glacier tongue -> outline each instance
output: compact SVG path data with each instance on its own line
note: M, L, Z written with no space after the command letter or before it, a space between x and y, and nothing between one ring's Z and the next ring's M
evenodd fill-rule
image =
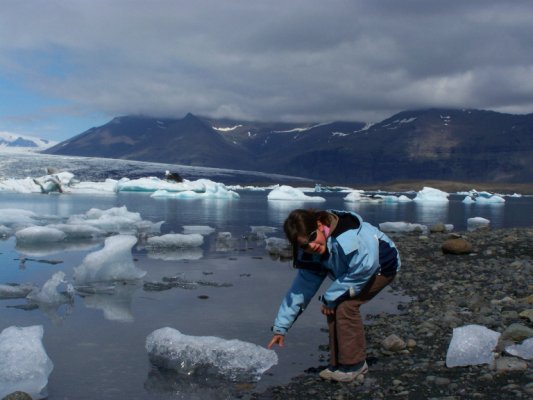
M258 381L262 374L278 362L277 354L273 351L248 342L241 341L236 339L228 340L211 336L190 336L182 334L177 330L169 327L165 327L152 332L146 339L146 347L151 362L158 367L173 370L186 375L214 375L232 381Z

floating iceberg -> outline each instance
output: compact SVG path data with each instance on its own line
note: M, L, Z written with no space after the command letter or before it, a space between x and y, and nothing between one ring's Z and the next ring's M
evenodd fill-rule
M0 299L26 298L29 293L36 288L33 284L24 284L0 284Z
M505 199L501 196L484 191L479 192L475 190L471 190L470 192L464 193L459 194L466 194L466 196L463 200L463 203L468 204L474 204L472 203L481 204L500 204L505 203Z
M237 199L241 196L236 192L230 190L223 184L204 179L201 179L195 182L202 188L197 187L196 190L191 189L180 191L171 191L164 189L160 189L154 192L150 197L159 198L195 199Z
M104 210L94 208L89 210L86 214L76 215L71 215L67 221L68 225L87 225L101 230L109 234L115 233L128 234L136 234L142 231L149 231L158 232L162 222L154 223L147 221L143 221L139 213L133 212L129 212L125 206L120 207L116 207Z
M466 366L484 364L492 364L494 361L494 350L501 334L497 332L480 325L467 325L458 328L454 328L452 338L446 356L446 366L450 368L460 366Z
M72 224L53 224L47 225L47 228L56 229L65 233L67 239L89 239L101 237L106 235L106 232L103 230L93 226L80 224L70 223Z
M179 182L163 180L156 177L145 177L131 180L127 178L122 178L118 183L118 191L139 192L154 192L160 190L164 190L168 192L181 192L185 191L204 192L206 191L206 182L213 182L211 181L202 179L195 181L184 180L183 182Z
M65 232L55 228L35 226L24 228L15 233L15 235L17 242L30 243L42 243L57 242L61 242L66 236Z
M478 229L487 228L488 228L490 224L490 220L480 217L475 217L471 218L467 218L467 230L469 231L473 231Z
M22 227L35 225L37 216L34 212L20 209L0 209L0 225L7 227Z
M389 232L393 233L394 232L403 233L414 232L427 233L428 229L426 225L421 224L398 221L399 222L385 222L379 224L379 229L384 232Z
M267 234L277 232L277 228L268 226L250 226L251 232L249 236L250 239L256 240L260 240L265 239Z
M305 195L302 190L285 185L282 185L273 189L267 196L268 200L293 201L319 202L326 202L325 198L316 196L311 196Z
M530 338L523 341L522 343L508 346L504 350L509 354L527 360L533 360L533 338Z
M193 260L200 260L203 256L203 249L195 247L191 248L155 248L147 247L147 256L152 259L156 259L166 261Z
M208 235L214 232L216 230L215 229L209 226L195 225L185 225L183 226L184 234L186 234L197 233L203 235Z
M356 202L360 201L362 193L364 193L364 191L360 190L353 190L344 197L344 201L349 202Z
M167 234L160 236L152 237L147 239L146 247L151 248L173 248L194 247L198 247L202 245L204 240L201 234L196 233L194 234Z
M42 343L43 332L43 326L39 326L21 327L11 326L3 330L0 334L0 398L4 398L7 395L16 391L23 391L29 394L34 399L40 399L46 397L45 389L48 382L48 377L53 369L53 364L46 352Z
M445 203L450 202L448 198L449 194L440 190L433 188L429 187L425 187L420 191L419 191L413 201L422 202L441 203Z
M65 273L62 271L58 271L47 281L46 281L41 289L34 289L28 294L27 299L34 302L49 304L58 304L66 302L72 299L74 291L71 285L67 285L67 294L60 293L58 290L59 285L68 283L65 280Z
M276 353L251 343L241 341L236 339L228 340L211 336L188 336L181 333L177 330L166 326L153 332L146 338L146 349L152 364L165 369L173 370L186 375L213 375L233 381L257 381L263 373L278 362Z
M78 285L97 282L124 280L133 280L142 278L147 273L135 267L131 254L131 250L137 241L137 237L126 235L118 235L107 238L103 249L94 252L87 255L80 266L74 268L74 279Z

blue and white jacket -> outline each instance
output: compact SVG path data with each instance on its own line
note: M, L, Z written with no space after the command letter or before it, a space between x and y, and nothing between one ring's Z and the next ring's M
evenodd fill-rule
M326 276L330 277L333 281L323 296L323 302L327 307L334 308L339 298L348 293L353 297L360 293L372 276L380 272L380 244L389 249L396 249L394 243L388 236L372 225L363 221L358 214L351 212L328 210L332 213L340 217L351 215L359 221L358 228L348 230L335 237L335 231L327 240L328 256L312 255L315 264L319 263L321 268L317 271L306 269L299 269L288 292L285 297L280 307L272 329L274 333L284 335L309 303L320 287ZM400 268L400 260L398 251L394 251L395 260L392 260L397 272ZM300 251L293 262L297 265L304 253Z

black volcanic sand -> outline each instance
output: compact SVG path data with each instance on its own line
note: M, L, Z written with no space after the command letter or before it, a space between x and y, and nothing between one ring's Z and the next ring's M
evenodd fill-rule
M317 373L326 366L327 344L320 346L321 354L315 365L286 385L272 387L261 393L252 393L251 399L333 399L337 400L360 399L533 399L533 360L525 361L513 357L511 361L517 361L519 370L507 370L488 365L448 368L444 363L454 327L472 324L478 324L502 333L506 332L511 324L519 324L527 330L533 328L533 322L519 314L533 308L533 228L485 230L461 233L473 246L473 253L466 255L444 255L440 246L449 237L448 233L433 233L423 236L412 234L393 237L401 252L403 263L402 270L392 286L415 298L411 303L402 306L400 315L371 315L366 326L369 371L363 382L341 383L322 381ZM398 336L408 345L405 349L394 352L384 350L380 342L392 333ZM498 357L502 360L506 356L500 343Z

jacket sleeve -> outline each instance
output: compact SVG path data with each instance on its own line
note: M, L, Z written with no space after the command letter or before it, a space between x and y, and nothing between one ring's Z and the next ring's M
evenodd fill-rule
M274 333L284 335L309 303L320 287L326 275L306 270L299 270L293 281L293 282L280 307L272 329Z

